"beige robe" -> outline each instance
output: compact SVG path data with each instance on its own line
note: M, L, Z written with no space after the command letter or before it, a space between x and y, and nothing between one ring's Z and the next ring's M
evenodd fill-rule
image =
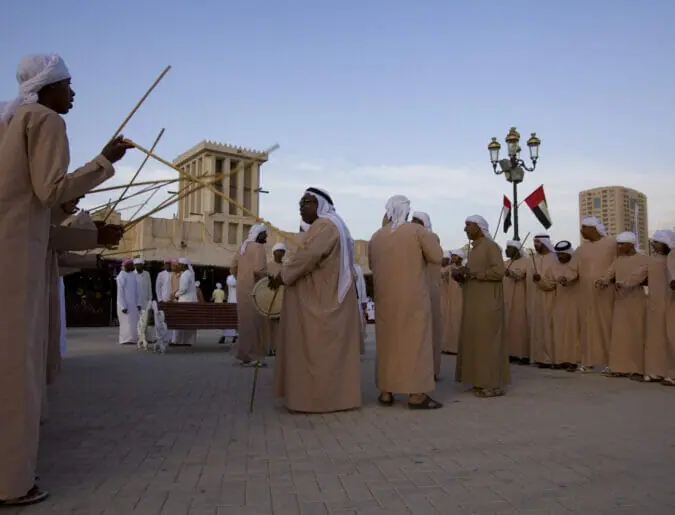
M666 330L668 341L669 355L673 358L668 361L666 369L666 377L673 379L675 379L675 290L671 289L670 304L669 302L666 318ZM667 268L668 272L667 276L669 286L672 281L675 281L675 247L669 254L667 260Z
M56 269L48 256L51 208L81 196L114 174L114 170L108 160L100 156L72 174L66 174L69 164L69 147L64 121L56 112L38 104L28 104L20 107L7 127L0 143L0 241L3 251L0 255L0 269L12 272L6 274L4 288L14 293L0 302L0 334L13 336L0 338L0 499L22 497L33 486L39 439L39 423L45 377L45 351L49 330L49 272Z
M581 348L579 342L581 328L579 314L579 283L569 265L557 262L549 269L546 280L556 282L563 277L569 280L565 286L558 284L557 286L553 309L553 337L555 362L559 364L581 364Z
M475 279L467 279L464 285L463 310L456 370L456 382L462 383L485 389L502 388L510 383L510 373L506 343L504 336L504 299L503 292L504 264L501 251L496 243L484 237L475 242L469 253L467 264L470 274L475 275Z
M236 358L244 362L261 359L267 355L266 343L264 339L264 327L266 323L265 317L258 312L253 302L252 296L253 288L258 281L267 275L267 266L265 248L263 244L255 242L249 242L243 255L238 251L235 255L230 271L237 278L237 288L238 338Z
M669 369L675 367L675 345L669 345L667 331L667 322L670 317L675 318L675 304L672 300L673 292L670 287L668 277L667 262L668 256L655 254L649 257L648 270L648 295L646 329L645 354L644 372L646 376L666 377Z
M644 374L645 329L647 298L642 284L647 277L649 256L641 254L637 254L630 256L618 256L603 276L603 280L615 279L616 283L621 283L624 287L617 291L614 284L610 284L606 289L614 292L615 297L610 345L609 369L614 373Z
M536 254L532 257L528 255L530 273L528 281L528 318L530 329L530 359L532 363L545 364L553 364L558 362L554 355L553 322L553 308L556 291L556 283L551 279L550 270L557 262L556 253L550 252L546 254ZM532 278L535 273L540 275L541 280L535 283Z
M529 269L527 255L515 260L508 259L505 263L505 267L509 270L509 276L504 276L505 339L509 356L521 359L530 359L530 326L528 318L527 292L528 288L527 281Z
M377 308L375 320L376 342L376 387L383 392L414 394L431 392L434 388L434 365L433 324L427 267L429 263L440 265L443 259L443 252L436 236L419 224L405 223L392 232L390 223L372 235L368 246L369 264L372 273L374 289L374 298Z
M444 329L443 350L445 352L455 354L458 352L459 340L462 312L463 294L462 285L460 284L451 277L452 266L448 266L444 271L443 276L442 291L446 300L442 300Z
M275 352L278 346L278 341L280 337L279 331L280 325L280 318L267 318L266 321L267 326L266 329L267 337L266 348ZM269 276L275 277L282 271L282 263L278 263L273 259L267 263L267 272Z
M359 342L361 337L356 291L353 283L341 303L338 299L338 282L341 265L341 247L338 229L329 219L319 218L313 223L303 239L304 247L298 249L283 262L281 276L285 285L275 366L276 394L284 399L284 405L288 410L309 413L325 413L361 407Z
M612 263L616 255L616 238L606 236L595 242L584 241L575 251L569 264L573 277L579 279L579 313L581 324L581 335L580 339L581 353L581 363L587 366L600 365L606 365L609 360L609 351L614 303L613 289L609 288L602 290L595 287L595 282L599 280Z
M445 345L444 341L445 337L443 329L443 324L441 298L441 265L434 263L428 263L426 270L427 279L429 284L429 292L431 304L432 324L433 357L434 369L434 375L440 376L441 364L442 350ZM433 234L437 241L440 247L440 239L434 232Z

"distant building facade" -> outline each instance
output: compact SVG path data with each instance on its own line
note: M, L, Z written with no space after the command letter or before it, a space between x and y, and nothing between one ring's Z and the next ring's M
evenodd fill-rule
M580 222L584 217L594 216L601 220L610 236L614 236L625 231L634 231L636 214L637 216L637 237L641 251L646 251L649 245L648 222L648 209L647 196L636 190L619 186L605 186L579 192L579 210Z

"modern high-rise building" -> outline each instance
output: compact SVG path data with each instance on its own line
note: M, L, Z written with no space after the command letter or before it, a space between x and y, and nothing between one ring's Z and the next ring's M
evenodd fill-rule
M580 222L584 217L594 216L601 220L610 236L614 236L622 232L629 231L634 232L637 217L637 236L640 249L646 251L649 245L648 234L648 212L646 195L636 190L619 186L605 186L579 192L579 210Z

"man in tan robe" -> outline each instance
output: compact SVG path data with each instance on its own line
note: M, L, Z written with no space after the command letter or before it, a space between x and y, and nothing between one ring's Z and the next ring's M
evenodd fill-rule
M505 330L505 338L510 362L526 365L530 363L530 329L527 306L527 282L529 263L522 255L522 242L515 240L507 240L505 253L508 259L505 263L504 282Z
M445 347L441 303L441 264L427 263L426 273L429 286L429 292L431 304L432 320L434 376L435 381L440 381L441 359L441 350ZM440 247L440 238L433 232L429 214L419 211L414 211L412 215L412 222L422 226L433 233Z
M550 270L558 260L552 243L548 234L542 233L534 237L534 245L535 253L530 256L532 281L528 286L528 317L530 329L530 361L541 368L549 368L555 365L552 316L556 290L556 283L549 280Z
M481 398L500 396L504 394L504 389L510 382L510 374L507 349L504 334L504 308L503 281L505 268L500 248L491 238L487 221L481 215L472 215L465 220L465 232L472 243L466 266L454 272L453 278L464 284L463 312L456 368L456 382L472 385L475 395Z
M463 293L462 284L456 281L452 277L452 271L463 266L465 258L465 252L461 249L456 249L449 252L449 265L446 270L447 274L444 278L443 287L446 292L446 300L444 303L443 315L444 325L444 347L442 353L450 355L456 355L458 351L462 313L463 297Z
M609 351L614 301L614 292L610 289L600 289L595 287L596 282L601 278L616 256L616 238L606 236L604 225L595 217L588 217L581 221L581 236L585 241L576 249L570 262L572 277L562 277L560 284L565 287L567 281L578 278L579 282L579 313L581 324L581 365L578 369L582 372L591 371L594 365L606 365L609 361Z
M439 409L443 404L432 399L428 394L434 390L434 355L432 309L430 286L427 269L429 264L440 266L443 260L443 252L436 236L421 225L406 222L411 207L409 200L401 195L396 195L387 201L386 210L387 224L372 235L368 246L369 264L372 273L375 299L377 307L375 320L376 342L376 384L381 393L377 401L384 406L393 406L395 393L408 394L408 405L410 409Z
M285 286L280 323L280 335L275 363L276 394L283 398L285 407L292 412L323 413L359 408L361 404L359 341L360 343L360 322L353 278L353 241L346 225L335 211L333 201L328 193L318 188L308 188L300 201L300 213L303 220L311 226L303 236L301 244L283 264L281 272L270 283L271 287Z
M275 277L281 272L283 265L283 261L287 250L286 245L282 242L277 242L272 249L273 259L267 263L267 274L271 277ZM265 322L267 323L267 335L268 341L266 344L269 351L269 356L275 356L279 337L280 318L267 318Z
M579 303L579 283L569 265L574 251L572 244L564 239L555 245L555 251L559 260L548 270L546 280L558 284L555 297L553 311L553 326L554 356L558 365L570 372L576 371L581 360L581 355L579 341L580 336ZM566 279L564 287L560 283L562 278Z
M267 366L261 361L267 354L269 350L265 348L268 342L264 341L266 318L257 311L253 302L252 294L255 284L261 279L267 276L267 266L265 246L267 239L267 230L265 224L255 224L249 231L247 238L234 258L230 271L237 279L238 340L236 358L240 361L242 366Z
M0 476L0 506L39 502L49 495L34 485L39 436L39 424L43 390L45 349L49 331L49 309L48 270L52 267L47 254L52 208L81 196L114 174L112 164L122 158L128 146L120 138L110 142L93 161L71 174L67 174L69 163L69 147L65 124L61 116L69 111L74 97L67 68L59 56L29 56L21 61L17 74L21 96L4 106L0 122L5 127L0 144L0 248L12 250L0 253L0 268L13 271L7 275L4 287L17 294L0 302L0 334L13 336L0 340Z
M644 378L646 382L660 381L666 384L675 385L675 377L668 377L669 370L675 369L675 345L670 345L668 340L667 325L669 318L675 318L675 303L672 299L673 294L669 284L667 262L671 249L671 235L669 230L657 230L652 237L651 242L652 253L649 257L648 270L648 297L646 327Z
M615 298L611 333L609 366L602 374L613 377L630 377L637 380L642 380L644 373L645 325L647 300L643 285L647 278L649 257L636 251L635 247L636 237L632 232L623 232L616 237L617 247L617 257L597 283L598 289L607 289L613 281Z

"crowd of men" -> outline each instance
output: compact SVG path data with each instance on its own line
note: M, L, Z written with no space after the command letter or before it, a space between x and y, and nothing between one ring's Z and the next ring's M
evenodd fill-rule
M586 242L575 250L568 241L553 243L547 234L536 235L531 255L517 240L507 242L505 262L501 248L492 240L486 220L477 214L464 220L470 250L445 253L426 213L410 211L409 199L397 194L387 202L381 228L372 235L367 248L376 304L376 379L380 406L393 406L397 394L406 395L410 410L439 409L443 404L430 397L440 376L441 353L457 353L455 381L471 386L478 398L502 396L510 382L509 361L585 372L600 364L605 375L675 385L675 259L673 234L665 230L654 233L649 256L637 252L632 232L609 238L598 219L584 219L580 232ZM0 254L0 268L13 271L6 276L6 290L15 293L0 303L0 308L0 448L0 507L39 503L49 494L37 486L36 468L41 421L47 421L47 387L60 367L62 323L59 277L69 270L98 265L98 258L71 253L120 243L122 228L94 222L85 214L75 212L78 199L114 174L113 164L122 158L129 147L122 137L113 138L93 161L68 175L69 147L63 119L74 99L69 72L59 55L23 58L17 74L21 96L0 106L0 245L12 251ZM266 260L267 227L253 226L231 265L239 316L237 357L243 365L263 365L268 352L275 349L275 391L290 411L321 414L361 407L361 363L369 305L362 273L354 258L354 241L329 192L311 186L298 201L302 225L288 247L276 246L272 262ZM137 341L137 316L152 300L150 281L140 262L126 261L118 279L118 312L121 344ZM198 302L198 287L189 259L167 263L156 284L156 298L161 301ZM280 319L266 320L253 305L252 294L255 284L266 277L271 289L285 288ZM196 340L196 331L176 331L173 342L191 344ZM224 302L224 294L213 294L213 302Z

